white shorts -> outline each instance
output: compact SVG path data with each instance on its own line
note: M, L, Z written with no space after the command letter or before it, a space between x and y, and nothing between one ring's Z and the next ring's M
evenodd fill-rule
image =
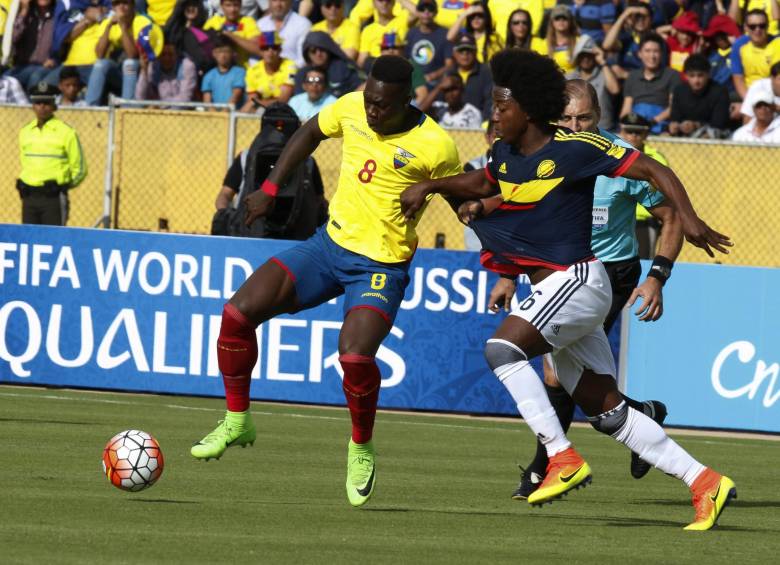
M575 390L584 369L589 369L598 374L616 375L616 369L609 343L603 329L603 323L609 311L612 299L611 285L603 264L596 260L572 265L567 271L556 271L538 284L531 286L531 295L519 304L510 314L524 319L533 325L553 348L550 360L561 384L570 394Z

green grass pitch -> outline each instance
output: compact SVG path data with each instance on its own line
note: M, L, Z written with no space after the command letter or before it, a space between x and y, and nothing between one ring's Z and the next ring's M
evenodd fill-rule
M594 469L594 484L540 510L509 498L519 477L516 463L527 463L534 448L532 435L521 421L449 417L383 412L378 415L375 438L378 453L377 486L370 504L358 510L349 506L344 489L349 420L346 410L254 403L252 408L259 435L253 448L231 448L220 461L198 462L189 456L189 445L210 430L222 414L223 400L180 397L100 393L0 386L0 562L7 563L445 563L630 563L777 563L780 546L780 494L778 490L778 442L707 435L676 437L696 457L735 479L740 497L723 513L718 529L702 533L681 530L693 517L688 491L681 483L654 470L640 482L629 477L629 453L616 442L583 426L573 429L570 436ZM126 493L111 486L101 471L101 451L111 435L128 428L143 429L158 438L165 456L166 468L158 484L141 493Z

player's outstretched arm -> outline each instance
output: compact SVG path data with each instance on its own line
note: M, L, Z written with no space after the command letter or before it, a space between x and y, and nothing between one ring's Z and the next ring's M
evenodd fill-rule
M696 213L682 183L672 170L643 154L639 156L623 174L624 177L648 181L661 191L678 212L684 237L692 244L703 249L710 257L714 257L713 249L725 255L729 252L727 248L733 245L729 236L719 233L708 226Z
M675 208L665 202L649 209L652 215L662 223L662 229L658 244L658 250L653 262L650 274L632 293L627 304L631 307L638 298L642 296L642 303L635 313L641 321L657 321L663 314L663 298L662 289L671 272L671 269L679 254L683 243L683 234L681 222Z
M453 176L420 182L407 188L401 195L401 210L407 219L412 219L425 203L427 198L433 194L440 194L446 198L464 201L469 200L477 200L495 194L496 188L486 177L484 169L479 169Z
M264 216L271 212L278 189L293 169L313 153L321 141L328 137L319 128L317 116L315 116L298 129L284 148L269 176L263 183L259 190L251 193L245 200L247 210L245 220L246 225L251 225L256 219Z

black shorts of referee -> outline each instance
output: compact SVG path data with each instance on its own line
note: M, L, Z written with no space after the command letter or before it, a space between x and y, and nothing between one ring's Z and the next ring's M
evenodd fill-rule
M641 268L639 256L633 258L621 261L603 263L611 283L612 293L612 303L608 314L604 323L604 331L608 334L634 290L638 285L641 274Z

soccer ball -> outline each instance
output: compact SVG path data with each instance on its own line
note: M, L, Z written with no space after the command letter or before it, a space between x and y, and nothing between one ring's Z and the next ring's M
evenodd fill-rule
M138 430L127 430L117 434L109 440L103 452L102 464L104 472L111 483L119 489L131 491L140 491L154 484L162 474L164 465L164 458L158 442L148 433Z

